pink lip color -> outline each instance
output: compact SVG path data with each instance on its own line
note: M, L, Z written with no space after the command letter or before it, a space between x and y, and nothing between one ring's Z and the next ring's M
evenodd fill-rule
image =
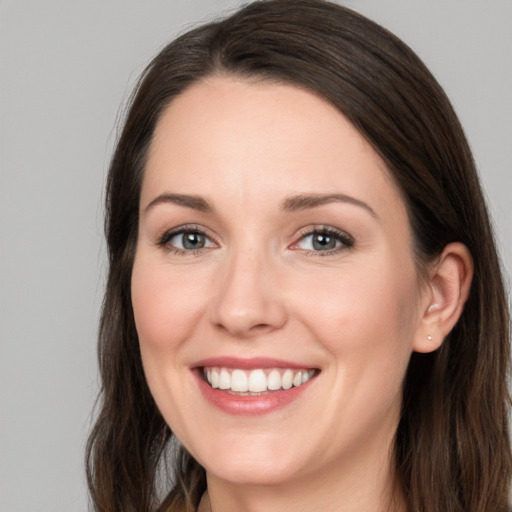
M266 414L285 406L298 399L303 392L309 387L314 378L298 387L293 387L288 390L282 390L254 396L244 396L234 395L222 390L212 388L204 379L202 372L202 367L218 367L248 369L267 368L282 368L307 369L307 366L276 359L261 358L243 359L222 357L202 360L194 364L194 372L200 391L209 402L224 412L232 415L251 416Z
M279 359L269 358L251 358L221 357L216 357L214 358L209 358L198 361L191 365L195 368L202 367L220 367L246 369L284 368L299 369L309 369L311 366L296 363Z

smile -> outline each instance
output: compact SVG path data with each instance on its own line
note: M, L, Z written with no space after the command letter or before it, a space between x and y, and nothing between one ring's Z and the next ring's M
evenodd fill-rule
M191 366L192 373L195 377L199 390L205 399L217 409L230 415L245 416L253 416L264 415L288 406L296 402L301 403L300 399L314 384L322 370L301 363L266 357L243 358L224 356L201 359Z
M203 375L205 379L212 388L226 391L226 392L240 396L254 396L282 390L288 390L294 387L300 387L311 379L315 375L315 370L310 369L272 368L246 370L222 367L203 367Z

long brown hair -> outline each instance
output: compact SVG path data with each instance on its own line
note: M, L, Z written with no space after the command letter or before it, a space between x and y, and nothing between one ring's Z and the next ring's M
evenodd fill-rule
M251 3L226 19L191 30L165 47L146 69L135 92L111 164L107 185L105 226L109 258L109 273L99 333L99 357L102 382L99 413L87 447L87 471L92 501L96 511L194 511L206 486L204 469L183 449L178 448L152 398L143 373L130 296L130 280L137 233L139 197L147 152L157 121L169 102L197 80L216 73L295 84L328 99L352 123L382 157L405 197L414 236L419 270L435 258L450 241L464 242L473 256L475 271L470 295L460 319L439 350L431 354L413 354L405 377L402 414L395 440L395 469L410 512L504 512L510 510L508 498L512 467L508 430L509 313L493 235L471 153L459 122L443 90L415 54L388 31L349 9L321 0L270 0Z

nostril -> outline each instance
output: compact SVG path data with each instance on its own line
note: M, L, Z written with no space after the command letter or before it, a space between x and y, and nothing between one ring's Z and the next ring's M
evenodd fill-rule
M260 324L255 325L250 329L253 330L264 330L269 328L270 327L269 325L264 323L260 323Z
M247 333L250 336L259 336L264 335L267 333L271 332L273 329L272 325L265 323L261 323L251 326Z
M268 331L272 330L272 325L265 323L260 323L250 326L239 326L231 325L229 326L225 325L221 322L216 323L216 328L220 330L226 330L234 333L238 335L250 335L263 334Z

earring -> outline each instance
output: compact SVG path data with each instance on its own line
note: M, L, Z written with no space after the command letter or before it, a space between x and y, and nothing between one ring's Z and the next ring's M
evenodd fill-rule
M431 335L427 335L427 339L428 341L432 341L432 336Z

